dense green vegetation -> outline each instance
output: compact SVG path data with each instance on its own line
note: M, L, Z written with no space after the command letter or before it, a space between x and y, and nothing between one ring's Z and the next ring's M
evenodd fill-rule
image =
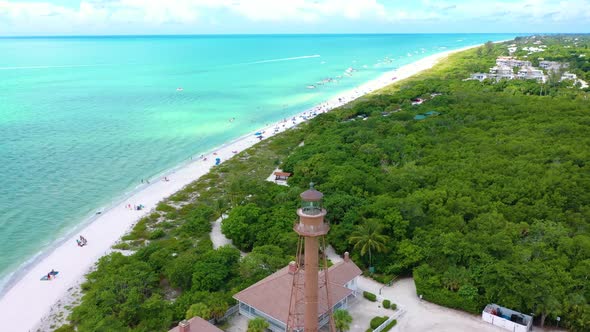
M362 267L374 266L379 276L414 276L418 292L429 301L475 313L492 302L526 313L535 312L536 324L559 317L572 332L590 329L590 232L590 108L588 92L565 84L542 86L535 82L521 81L483 82L462 80L474 72L488 71L498 55L507 55L506 45L490 45L455 55L430 71L370 95L251 148L163 202L153 214L143 219L117 248L130 255L114 253L101 259L95 272L90 273L81 305L75 308L70 321L81 331L163 331L190 314L198 313L218 319L233 302L231 295L284 266L295 252L297 238L292 228L300 193L312 180L325 195L325 204L332 227L328 241L339 252L350 251L354 260ZM233 247L214 250L208 236L211 222L229 210L221 228L240 250L251 252L243 259ZM277 186L264 180L279 163L285 171L294 172L287 187ZM563 46L558 37L542 37L556 58ZM579 36L578 46L570 45L567 52L581 54L590 40L589 36ZM413 116L433 110L441 114L417 121ZM590 68L581 62L572 65L586 77ZM420 97L428 100L420 106L411 106L411 100Z

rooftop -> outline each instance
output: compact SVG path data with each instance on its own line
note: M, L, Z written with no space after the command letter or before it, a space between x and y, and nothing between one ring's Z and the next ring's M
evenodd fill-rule
M234 295L234 299L245 303L284 323L288 321L289 310L293 280L293 274L289 274L289 267L287 266L244 290ZM334 305L348 296L352 294L352 290L348 289L344 285L352 280L363 273L353 261L347 260L336 264L328 268L328 276L331 305ZM325 292L319 292L319 315L324 314L328 309ZM323 272L320 272L320 279L324 278ZM304 273L301 270L296 273Z
M177 326L168 331L171 332L184 332L182 331L191 332L223 332L223 331L207 321L200 317L194 317L187 321L181 321L178 326Z

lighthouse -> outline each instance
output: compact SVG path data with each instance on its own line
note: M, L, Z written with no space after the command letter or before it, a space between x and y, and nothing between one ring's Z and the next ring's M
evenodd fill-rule
M287 327L288 332L294 331L317 332L320 302L320 296L325 296L327 307L330 317L330 326L332 331L334 330L333 320L331 316L331 304L328 283L328 276L327 261L325 255L325 236L330 229L329 225L324 219L326 211L323 207L323 194L315 189L312 182L310 188L301 194L301 205L297 211L298 219L295 223L294 230L299 236L296 262L290 267L293 275L293 285L291 295L289 317ZM319 272L320 263L323 267L323 273ZM322 261L320 262L320 252Z

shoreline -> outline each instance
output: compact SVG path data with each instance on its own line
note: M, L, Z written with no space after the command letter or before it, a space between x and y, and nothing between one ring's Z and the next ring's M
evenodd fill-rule
M234 151L241 152L259 142L253 132L239 137L203 154L205 159L193 159L160 173L147 185L139 185L133 190L116 199L112 206L98 209L102 213L90 217L56 243L55 247L42 253L21 271L15 272L0 295L0 321L4 322L3 327L11 331L28 331L39 326L41 319L47 316L55 303L66 295L70 288L83 280L86 273L93 268L98 259L112 251L111 247L125 234L130 231L138 220L147 215L163 200L209 172L214 165L216 158L221 158L222 162L234 156ZM308 120L316 114L323 113L348 103L364 95L417 74L432 67L450 54L481 46L480 44L442 52L431 55L391 71L385 72L375 79L336 95L328 100L291 117L296 120L284 120L266 126L256 131L264 132L265 139ZM49 281L38 280L52 268L61 272L56 279ZM84 235L89 241L86 247L78 247L75 242L79 234ZM140 211L127 209L126 204L137 205L141 204L146 207Z

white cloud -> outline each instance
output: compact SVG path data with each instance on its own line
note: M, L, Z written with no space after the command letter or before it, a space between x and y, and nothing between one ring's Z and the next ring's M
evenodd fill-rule
M8 23L8 27L0 27L0 35L7 31L28 33L33 29L50 33L59 29L84 32L85 27L90 26L99 32L104 29L127 26L150 28L155 31L164 24L172 23L188 27L187 32L199 32L190 29L191 26L206 26L215 21L218 28L230 23L247 27L249 22L256 24L265 23L296 27L312 22L317 26L325 25L329 32L330 24L338 22L341 26L347 24L341 22L365 22L369 25L376 24L398 26L408 23L443 24L479 20L491 22L543 24L541 23L590 22L590 0L526 0L509 2L505 0L475 1L424 0L420 2L406 1L364 0L81 0L79 6L74 8L52 4L50 0L23 3L16 0L0 0L0 19Z
M441 1L423 0L422 2L424 11L435 11L441 13L441 16L447 19L459 18L464 19L483 19L513 22L546 23L570 21L587 21L590 10L590 0L574 0L566 1L544 0L502 1L494 0L483 2L471 2Z
M15 19L26 17L42 17L50 13L61 15L70 19L76 17L91 20L95 14L101 19L108 18L117 21L147 22L157 24L166 22L189 23L197 21L204 12L213 9L222 9L239 15L253 21L300 21L319 20L325 16L331 16L349 19L359 19L363 17L376 17L384 15L385 7L376 0L233 0L176 0L172 1L160 0L82 0L77 10L54 5L49 2L42 2L20 3L12 1L0 1L0 13Z
M359 19L362 17L372 17L383 15L385 11L385 7L376 0L267 0L224 0L214 1L208 0L191 0L194 7L211 9L216 8L235 13L252 21L315 21L320 20L325 17L339 17L347 19Z

